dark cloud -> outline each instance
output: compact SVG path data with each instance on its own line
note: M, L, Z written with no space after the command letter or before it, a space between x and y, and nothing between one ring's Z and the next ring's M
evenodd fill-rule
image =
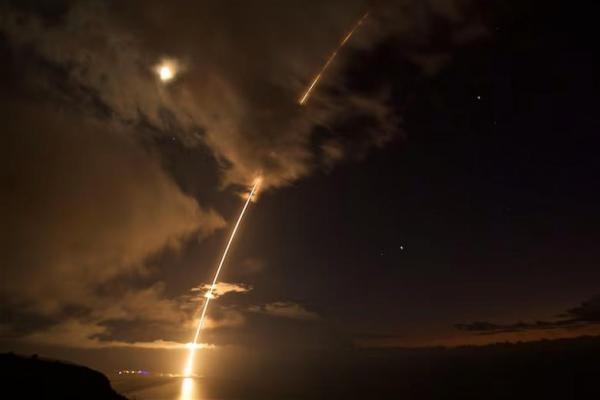
M291 302L274 302L258 306L253 306L249 308L249 311L268 315L274 317L294 319L305 320L316 320L321 317L315 312L307 310L303 305Z
M529 331L565 328L575 329L600 324L600 294L576 307L568 310L564 313L558 316L558 319L548 321L520 322L505 324L500 324L484 321L478 321L470 323L461 323L454 326L460 330L486 335Z

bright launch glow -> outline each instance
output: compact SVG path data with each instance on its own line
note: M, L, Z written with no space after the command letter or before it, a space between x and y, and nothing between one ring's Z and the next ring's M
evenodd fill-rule
M192 375L195 353L200 333L203 327L207 310L211 299L214 298L213 293L217 284L218 278L225 261L230 248L247 208L261 183L262 179L260 177L255 180L251 190L233 229L219 263L210 288L206 294L204 295L205 299L201 314L198 322L193 341L191 342L186 365L184 371L184 376L188 377Z
M305 91L299 99L297 104L303 105L307 102L310 97L313 90L317 85L323 75L329 66L333 61L337 55L337 54L360 26L367 17L368 16L368 12L361 17L353 27L342 40L336 49L332 53L329 57L324 65L321 69L315 76Z

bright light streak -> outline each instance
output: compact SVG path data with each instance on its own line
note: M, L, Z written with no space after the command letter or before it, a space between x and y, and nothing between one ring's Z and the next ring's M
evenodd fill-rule
M212 293L212 290L204 294L204 297L208 299L213 299L217 297Z
M313 90L317 85L323 75L329 66L333 61L336 58L337 54L360 26L367 17L368 16L368 12L361 17L353 27L342 40L338 46L329 57L324 65L321 69L313 79L308 87L298 101L298 105L304 105L310 97Z
M261 183L261 179L259 176L255 181L240 214L232 231L226 246L219 263L211 285L209 291L204 295L205 299L201 314L189 352L187 362L184 371L184 376L188 377L191 376L194 364L195 350L196 350L199 336L204 324L207 310L211 299L214 298L213 292L216 286L218 278L232 243L248 206Z

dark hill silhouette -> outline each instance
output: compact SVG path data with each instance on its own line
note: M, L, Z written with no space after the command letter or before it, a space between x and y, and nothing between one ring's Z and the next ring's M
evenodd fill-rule
M51 399L124 400L128 400L113 390L107 377L101 373L86 367L52 360L41 359L36 356L28 358L10 353L0 355L0 379L1 387L0 397L4 399Z

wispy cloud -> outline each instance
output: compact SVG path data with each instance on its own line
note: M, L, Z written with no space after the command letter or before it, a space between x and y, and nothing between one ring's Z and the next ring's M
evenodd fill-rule
M220 297L229 293L246 293L252 290L252 286L246 284L240 283L217 282L211 294L211 298L216 298ZM205 283L197 287L191 289L192 292L200 292L204 296L208 295L212 285L209 283Z
M75 319L69 319L52 326L44 330L39 331L26 336L21 339L22 341L54 346L78 348L90 349L105 348L127 348L158 349L169 350L189 348L190 344L171 341L160 340L148 341L134 341L134 342L100 339L99 336L109 334L108 329L105 327L93 322L86 322ZM215 348L215 346L207 343L199 343L196 348L204 348L208 349Z
M455 327L460 330L476 333L482 335L491 335L504 333L508 333L557 329L561 328L568 329L577 329L600 324L600 294L587 301L583 302L578 306L570 309L559 315L557 319L551 320L541 320L530 322L517 322L505 324L500 324L487 321L477 321L466 323L456 324Z
M315 312L307 310L305 307L297 303L291 302L285 302L276 302L250 307L249 311L263 314L275 317L295 319L306 320L315 320L320 319L320 316Z

